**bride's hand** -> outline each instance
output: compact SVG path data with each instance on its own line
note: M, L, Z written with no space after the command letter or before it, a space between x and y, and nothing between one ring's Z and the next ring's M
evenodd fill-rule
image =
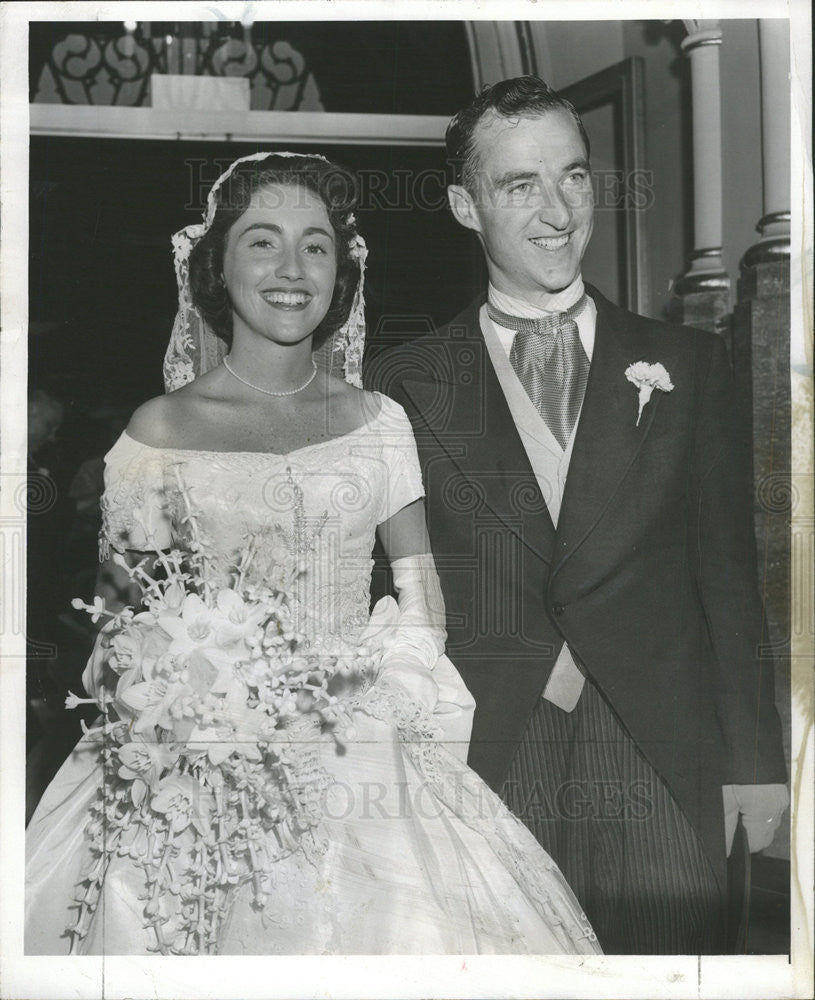
M375 686L379 688L397 688L430 713L434 711L438 702L439 688L431 673L418 659L406 654L391 658L378 674Z

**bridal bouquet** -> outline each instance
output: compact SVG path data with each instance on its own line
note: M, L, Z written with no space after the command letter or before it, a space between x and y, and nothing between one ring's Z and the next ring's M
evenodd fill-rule
M189 550L160 551L131 568L122 556L113 556L142 591L142 607L112 613L99 597L91 604L74 600L96 620L106 618L84 677L93 699L67 698L68 708L95 701L103 711L101 720L88 734L100 741L104 781L87 828L94 862L76 891L77 921L69 930L73 952L88 931L112 860L127 856L143 870L144 921L155 932L155 950L162 954L209 954L215 949L220 924L228 912L238 888L248 885L255 906L262 907L273 886L274 862L294 850L320 851L315 829L321 817L321 799L329 779L319 763L317 738L327 731L338 741L349 717L334 691L346 681L372 676L372 652L340 641L312 647L295 628L293 587L304 566L295 559L266 585L250 585L246 576L257 551L257 538L249 539L226 586L215 583L207 552L188 503Z

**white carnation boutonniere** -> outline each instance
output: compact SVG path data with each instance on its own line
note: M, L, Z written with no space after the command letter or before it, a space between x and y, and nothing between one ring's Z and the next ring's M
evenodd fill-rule
M645 406L650 400L653 390L656 388L664 392L671 392L674 388L669 374L661 363L649 363L642 360L629 366L625 372L626 378L639 389L639 409L636 423L638 427Z

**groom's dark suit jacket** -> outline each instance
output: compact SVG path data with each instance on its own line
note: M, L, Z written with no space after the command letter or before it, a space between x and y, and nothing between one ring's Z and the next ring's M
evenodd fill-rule
M588 286L597 308L596 340L557 529L553 525L487 353L478 318L481 299L436 333L379 356L370 381L405 407L413 425L423 469L430 535L448 610L448 652L477 702L469 764L498 790L564 640L695 825L719 873L723 864L722 783L784 783L786 772L774 695L772 662L757 655L762 639L762 608L758 592L745 433L738 426L733 383L723 343L716 335L650 320L618 308ZM624 373L636 361L661 362L674 382L673 392L654 391L637 427L638 391Z

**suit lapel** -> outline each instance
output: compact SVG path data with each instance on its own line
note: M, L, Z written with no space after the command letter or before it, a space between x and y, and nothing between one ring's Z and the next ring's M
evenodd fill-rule
M473 360L469 364L449 355L457 340L447 342L447 369L454 381L403 380L402 387L424 426L458 471L469 489L475 489L483 505L532 552L546 563L550 563L555 532L552 520L541 493L482 337L476 308L466 314L466 344L472 349L462 355ZM465 325L463 318L449 325L461 330Z
M638 390L624 375L629 364L644 359L642 355L648 348L622 324L623 315L593 289L589 289L598 307L594 349L584 401L577 430L559 517L552 574L556 574L595 527L646 440L663 393L654 392L637 426Z

